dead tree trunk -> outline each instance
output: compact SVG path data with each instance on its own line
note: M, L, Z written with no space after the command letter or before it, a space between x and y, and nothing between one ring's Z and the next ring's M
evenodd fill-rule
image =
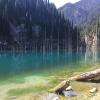
M55 93L59 93L66 89L69 85L70 84L69 81L62 81L62 82L52 89L49 90L49 92Z
M96 70L84 73L80 75L78 75L74 77L69 78L68 80L63 81L55 87L54 88L49 90L49 92L57 93L61 93L64 89L65 91L67 87L70 86L70 81L84 81L92 79L99 77L100 77L100 69L98 69Z
M82 81L89 80L95 78L100 77L100 69L98 69L96 70L84 73L80 75L78 75L74 77L69 78L69 80Z

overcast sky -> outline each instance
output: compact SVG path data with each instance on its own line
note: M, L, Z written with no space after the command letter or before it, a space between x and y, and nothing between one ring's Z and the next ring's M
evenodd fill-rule
M66 3L70 3L68 2L74 3L78 1L81 1L79 0L50 0L50 2L53 2L56 6L58 8L62 6Z

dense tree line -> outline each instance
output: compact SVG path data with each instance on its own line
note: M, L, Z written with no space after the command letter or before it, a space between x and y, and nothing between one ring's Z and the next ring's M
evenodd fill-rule
M25 44L33 46L33 43L39 50L44 47L45 49L49 48L48 45L49 43L50 47L50 48L55 49L56 46L57 50L61 50L62 49L72 51L70 50L78 51L79 42L80 38L79 29L75 26L73 26L73 23L68 20L65 20L63 16L59 13L58 12L54 4L50 3L49 4L49 0L0 0L0 43L5 42L6 40L7 46L11 47L17 45L25 45ZM25 32L24 34L26 38L22 40L24 42L22 43L15 39L14 30L11 34L12 28L11 26L16 29L16 27L21 26L19 25L24 24ZM39 27L37 31L39 32L32 31L34 30L37 25Z

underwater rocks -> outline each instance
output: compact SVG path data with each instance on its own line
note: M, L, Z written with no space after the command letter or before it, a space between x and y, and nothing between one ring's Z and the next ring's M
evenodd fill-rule
M90 93L96 93L97 92L97 88L92 88L90 91L89 89Z
M69 97L78 96L78 93L75 92L71 86L70 86L66 88L67 89L62 91L64 96L66 97L69 96Z
M68 91L65 91L64 89L63 93L65 97L69 97L67 96L72 97L80 95L79 94L72 90Z
M17 96L12 96L8 97L8 99L13 100L17 98Z
M66 88L66 92L67 91L73 90L71 86L70 86Z
M59 96L57 94L53 93L49 93L45 95L41 100L60 100Z

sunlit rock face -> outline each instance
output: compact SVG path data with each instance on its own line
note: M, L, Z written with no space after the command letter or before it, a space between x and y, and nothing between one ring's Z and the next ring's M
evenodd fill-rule
M86 61L90 59L91 60L92 60L96 61L97 59L97 35L92 34L90 35L86 35L85 38L86 48L85 59Z

